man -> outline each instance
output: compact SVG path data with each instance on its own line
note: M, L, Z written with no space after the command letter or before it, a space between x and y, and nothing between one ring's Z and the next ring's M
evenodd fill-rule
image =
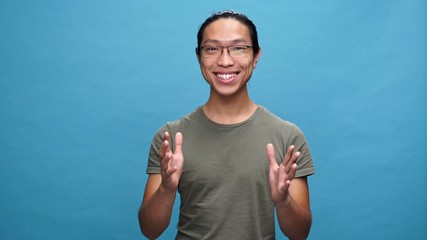
M210 87L210 93L208 101L193 112L177 121L168 123L157 132L151 145L147 170L149 174L143 199L139 213L139 221L142 233L150 239L158 238L169 224L175 198L178 190L181 199L177 239L275 239L274 209L276 209L278 221L282 231L289 239L307 239L311 224L311 217L307 176L313 174L314 170L309 149L303 134L298 127L275 116L265 108L254 103L249 97L247 85L261 55L255 24L244 15L230 10L211 15L201 26L198 33L198 44L196 52L202 74Z

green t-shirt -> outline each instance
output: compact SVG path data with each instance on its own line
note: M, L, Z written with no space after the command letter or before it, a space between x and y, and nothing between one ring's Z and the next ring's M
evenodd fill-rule
M177 239L275 239L274 206L272 199L268 180L269 164L266 149L267 143L271 143L275 146L276 159L279 165L284 157L289 146L293 145L301 154L297 161L296 177L308 176L314 173L314 169L309 149L303 133L296 125L279 118L260 105L255 113L246 121L236 124L226 125L216 123L207 118L200 106L194 112L174 122L170 122L160 129L154 137L150 150L147 169L147 173L160 173L160 168L158 154L164 132L168 131L171 137L170 142L173 148L175 133L179 131L183 136L184 169L179 183L178 190L181 200Z

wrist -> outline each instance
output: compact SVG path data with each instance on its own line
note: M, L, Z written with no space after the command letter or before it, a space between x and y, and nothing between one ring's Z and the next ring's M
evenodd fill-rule
M276 207L280 208L282 207L286 207L290 205L291 205L292 198L291 198L290 194L286 194L283 198L280 199L275 203Z
M159 185L158 191L159 193L164 194L175 194L176 190L177 189L171 189L171 188L164 185L163 182Z

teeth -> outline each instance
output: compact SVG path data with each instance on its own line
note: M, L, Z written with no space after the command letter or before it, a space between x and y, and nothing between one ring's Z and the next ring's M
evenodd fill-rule
M238 74L217 74L218 77L225 79L229 79L236 76Z

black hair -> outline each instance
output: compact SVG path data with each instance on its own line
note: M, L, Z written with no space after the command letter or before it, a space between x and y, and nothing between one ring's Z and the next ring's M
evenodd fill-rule
M253 46L252 47L255 55L258 54L260 47L259 48L258 37L256 27L252 21L245 15L235 11L231 10L224 10L226 11L217 12L213 13L210 17L205 20L200 27L197 34L197 53L201 52L200 51L200 46L203 36L206 27L213 22L219 19L228 18L234 19L247 26Z

